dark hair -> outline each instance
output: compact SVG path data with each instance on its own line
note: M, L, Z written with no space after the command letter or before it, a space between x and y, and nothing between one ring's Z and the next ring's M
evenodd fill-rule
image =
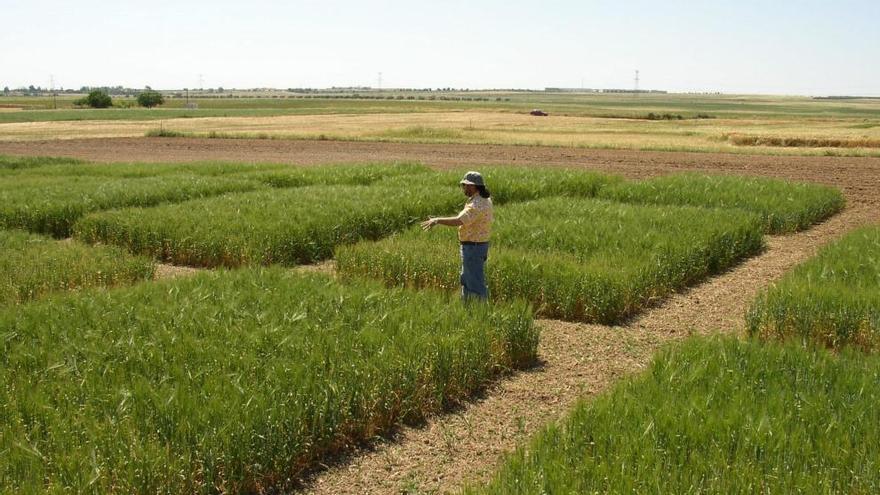
M481 197L486 198L490 198L491 194L489 190L483 185L477 185L476 187L478 192Z

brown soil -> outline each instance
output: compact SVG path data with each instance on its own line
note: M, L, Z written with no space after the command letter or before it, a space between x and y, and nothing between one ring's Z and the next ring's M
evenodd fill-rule
M160 263L157 263L154 275L155 280L171 279L186 276L193 275L204 269Z
M158 280L171 279L193 275L207 269L185 266L175 265L164 263L157 263L153 279ZM328 260L316 264L295 266L291 269L304 273L322 273L331 275L335 274L335 260Z
M849 205L844 212L804 233L769 238L768 250L729 271L668 299L622 328L541 320L542 336L539 352L540 366L511 375L491 385L481 396L454 412L433 417L425 426L401 429L395 436L349 455L303 482L303 491L315 493L445 493L488 478L506 454L548 422L560 418L578 399L599 393L624 376L645 368L657 348L692 334L741 333L745 311L756 293L772 283L790 268L812 256L818 248L859 225L880 222L880 158L784 157L691 153L642 152L513 146L423 145L408 144L246 140L138 139L66 141L38 143L0 143L0 154L31 154L70 156L103 161L135 160L142 161L222 160L260 162L268 161L300 164L386 160L414 160L441 167L498 163L575 166L640 177L684 170L692 170L772 176L830 184L843 189ZM308 270L332 272L332 263Z
M315 263L317 264L305 265L300 265L293 268L296 270L305 273L322 273L330 275L335 275L336 264L335 260L326 260L326 261Z

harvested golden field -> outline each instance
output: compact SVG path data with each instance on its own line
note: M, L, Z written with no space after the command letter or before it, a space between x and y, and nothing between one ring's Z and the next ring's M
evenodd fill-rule
M757 154L784 154L868 156L880 155L880 126L851 119L807 119L784 118L772 119L718 118L680 119L612 118L550 115L544 118L521 113L464 110L436 112L315 115L245 116L182 118L156 121L138 120L99 120L0 123L0 141L24 141L56 139L135 137L150 135L178 137L244 138L302 140L330 140L435 143L523 145L634 150L723 152Z

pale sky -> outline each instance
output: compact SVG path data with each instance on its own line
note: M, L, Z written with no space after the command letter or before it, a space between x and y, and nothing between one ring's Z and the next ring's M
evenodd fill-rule
M530 88L559 87L632 88L635 69L640 70L640 88L676 91L817 95L836 94L880 95L880 0L800 1L563 1L522 2L509 0L427 2L411 1L225 1L39 1L0 0L0 87L49 86L51 74L57 87L116 85L169 89L198 86L201 73L206 88L376 86L379 71L383 73L383 87Z

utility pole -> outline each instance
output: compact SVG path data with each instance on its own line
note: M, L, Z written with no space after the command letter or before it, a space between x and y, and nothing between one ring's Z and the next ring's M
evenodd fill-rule
M378 72L378 90L381 91L382 87L382 72Z
M199 90L202 91L203 89L203 74L200 73L198 76L199 82Z
M639 70L635 70L634 85L634 91L637 92L639 91Z
M57 109L57 100L55 90L55 86L54 75L50 74L50 90L52 91L53 97L53 109Z

